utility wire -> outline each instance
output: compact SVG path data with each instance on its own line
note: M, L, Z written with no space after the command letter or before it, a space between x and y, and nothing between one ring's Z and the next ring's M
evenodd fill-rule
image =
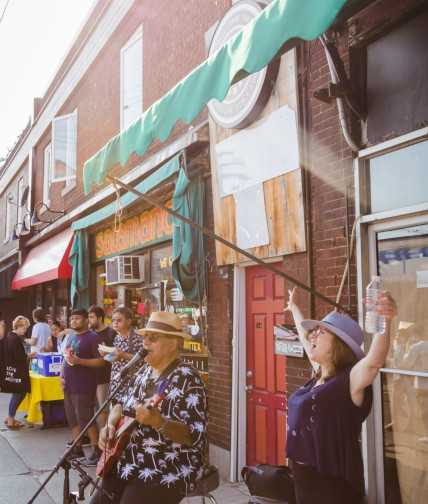
M0 24L3 19L5 13L8 6L9 0L7 0L6 4L4 8L0 19Z

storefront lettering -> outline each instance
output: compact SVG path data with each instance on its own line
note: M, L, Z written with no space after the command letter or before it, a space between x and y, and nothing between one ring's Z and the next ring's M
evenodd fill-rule
M138 216L134 216L123 221L119 231L115 232L114 227L109 227L97 233L95 237L95 249L96 258L99 259L140 247L161 239L166 236L170 236L173 231L173 221L169 214L158 207L155 207L142 213ZM167 208L172 208L172 199L166 203Z
M191 341L184 341L184 342L183 346L185 350L189 350L197 352L201 352L202 350L201 345L199 342Z

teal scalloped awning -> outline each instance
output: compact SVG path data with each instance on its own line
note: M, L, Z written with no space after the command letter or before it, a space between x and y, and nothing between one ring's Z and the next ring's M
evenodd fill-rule
M274 0L251 22L229 40L226 44L189 74L165 95L146 110L140 118L125 130L113 138L97 153L84 164L83 175L85 193L88 194L93 183L102 184L110 169L117 164L124 166L134 150L139 156L144 156L155 137L163 142L167 140L177 122L181 119L188 124L192 122L211 99L223 100L232 84L261 69L274 59L299 44L301 40L312 40L318 37L328 29L335 20L341 22L365 7L374 0Z

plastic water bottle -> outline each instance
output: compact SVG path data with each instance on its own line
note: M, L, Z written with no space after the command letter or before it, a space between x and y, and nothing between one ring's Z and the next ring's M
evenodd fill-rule
M371 281L366 288L366 307L365 330L369 333L377 333L381 334L385 332L386 326L385 317L381 315L375 310L376 306L374 302L380 299L380 294L386 291L380 276L373 276Z
M37 358L33 358L31 362L31 370L34 372L38 372L38 367Z

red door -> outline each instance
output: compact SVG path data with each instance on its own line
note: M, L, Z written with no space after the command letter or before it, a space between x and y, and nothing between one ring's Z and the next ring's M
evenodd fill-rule
M247 464L267 463L276 465L285 464L286 411L285 356L274 354L274 333L273 328L275 324L284 322L284 279L261 266L246 268L246 308L247 350L246 386L247 392ZM275 264L276 268L280 269L282 264Z

